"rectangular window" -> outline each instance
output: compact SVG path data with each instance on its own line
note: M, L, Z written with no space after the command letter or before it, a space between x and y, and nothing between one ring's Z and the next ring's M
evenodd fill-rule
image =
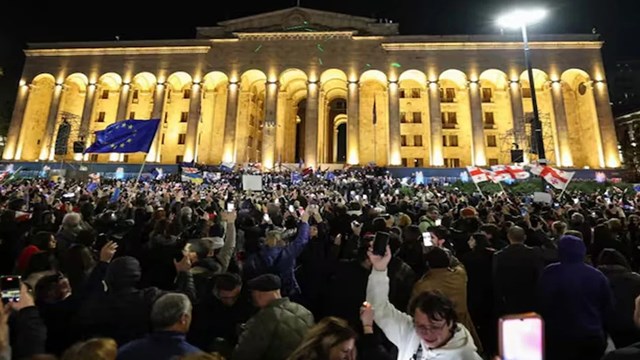
M184 145L186 142L186 134L179 134L178 143L178 145Z
M399 91L399 98L404 98L406 97L405 90L406 89L400 88Z
M421 158L416 158L414 161L416 167L423 167L424 165L424 160Z
M400 112L400 119L401 123L408 123L407 114L406 112Z
M176 158L176 163L179 164L183 163L183 155L177 155Z
M401 161L403 167L407 167L407 158L402 158Z
M255 124L255 118L253 114L251 114L249 120L249 124L250 126L254 126Z
M488 158L489 166L495 166L499 165L498 159L494 158L490 158L489 160Z
M487 147L497 147L497 140L495 135L487 135Z
M135 112L130 112L129 115L128 119L135 119Z
M103 122L105 121L106 113L107 112L102 111L98 113L98 119L97 117L96 122Z
M139 101L139 90L134 90L132 96L132 103L137 104Z
M414 135L414 146L419 147L423 146L422 145L422 136L420 135Z
M163 122L165 124L167 124L168 120L168 112L166 112L164 113Z
M494 100L492 100L493 96L492 89L490 88L482 88L482 102L485 103L490 103Z
M457 113L455 112L444 112L440 115L442 116L443 128L446 129L453 129L457 128Z
M249 136L247 141L247 145L250 149L253 145L253 137L251 136Z
M183 98L185 99L189 99L191 96L191 90L189 89L185 89L183 92Z
M444 159L445 167L450 168L455 168L460 167L460 159L454 158L446 158Z
M442 136L442 146L444 147L448 147L448 137L446 136Z
M422 113L420 112L414 112L412 116L413 116L413 123L422 123Z
M452 147L458 147L458 136L456 135L450 135L449 138L449 146Z
M532 97L531 88L527 87L528 88L522 88L522 97L525 98L530 98Z
M108 99L109 97L109 92L110 94L109 90L102 90L101 97L101 99Z
M405 135L401 135L401 146L407 146L407 136Z
M97 162L98 160L98 154L90 154L89 159L90 162Z
M123 155L123 161L124 163L128 163L129 161L129 156L130 155L127 154Z
M440 92L441 102L446 103L453 103L455 100L455 92L456 94L455 88L440 88Z
M419 88L414 88L410 91L412 91L412 98L421 98L421 92Z
M495 120L494 113L492 112L484 112L485 124L487 125L491 125L491 126L495 125Z
M187 112L181 112L181 116L180 121L181 123L185 123L188 122L189 113Z
M161 137L161 145L164 145L165 143L165 134L163 133Z

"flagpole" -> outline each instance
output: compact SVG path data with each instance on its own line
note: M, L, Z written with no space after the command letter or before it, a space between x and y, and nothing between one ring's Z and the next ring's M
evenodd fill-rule
M559 197L560 201L561 200L563 195L564 195L565 192L568 187L568 186L572 179L574 174L572 174L562 191Z
M484 196L484 195L480 188L479 187L478 183L474 181L473 181L478 191L481 195L483 198Z
M141 175L146 164L147 153L145 153L144 161L143 162L140 168L139 172L137 176L136 182L139 182Z

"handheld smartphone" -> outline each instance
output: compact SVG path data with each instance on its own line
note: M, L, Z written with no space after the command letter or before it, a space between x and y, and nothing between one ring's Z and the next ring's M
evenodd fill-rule
M263 217L263 220L266 222L270 222L270 217L268 213L265 213Z
M2 302L5 304L11 302L16 302L20 301L20 287L21 277L18 275L9 275L0 277L0 287Z
M422 235L424 246L429 247L433 246L433 242L432 240L431 233L429 232L423 232Z
M372 251L374 255L383 256L385 255L387 246L388 246L389 240L389 233L385 232L377 232L374 239L373 245L373 249Z
M442 222L442 220L440 219L436 219L435 221L435 225L437 226L441 226Z
M295 210L293 205L289 205L288 209L290 213L291 213L293 214Z
M228 203L227 204L227 211L231 212L235 210L235 204L231 202L230 202Z
M544 322L540 315L533 313L521 314L503 316L499 321L499 342L501 359L508 360L542 360L544 356Z

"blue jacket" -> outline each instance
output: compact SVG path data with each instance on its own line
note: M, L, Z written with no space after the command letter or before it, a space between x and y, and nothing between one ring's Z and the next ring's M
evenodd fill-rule
M135 340L124 345L118 351L117 360L143 360L147 359L160 360L172 360L187 354L202 352L201 350L186 342L186 334L168 331L158 331L152 333L141 339Z
M295 239L287 245L280 247L262 247L258 253L250 256L247 260L244 267L244 273L247 280L266 273L272 273L279 276L282 281L282 296L292 296L300 293L300 288L295 276L294 272L296 265L296 259L304 249L309 240L309 224L305 222L299 224L297 234Z
M541 313L545 321L547 338L556 339L578 340L597 337L604 338L605 334L604 324L608 313L613 309L613 298L606 276L598 270L584 263L586 247L582 240L573 236L564 236L560 239L558 250L560 262L549 265L544 269L539 282L539 302Z

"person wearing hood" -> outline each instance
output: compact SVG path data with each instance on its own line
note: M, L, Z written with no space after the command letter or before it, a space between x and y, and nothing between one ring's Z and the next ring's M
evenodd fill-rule
M478 360L482 359L478 353L472 337L468 330L463 325L458 323L456 313L452 301L439 292L425 292L413 298L409 306L409 314L401 312L389 302L389 279L387 275L388 264L391 259L391 252L388 246L385 255L381 256L368 253L373 268L368 280L367 289L367 301L372 305L376 312L374 321L382 330L386 336L398 349L398 359L412 359L427 360L431 359L446 360Z
M168 293L155 287L139 289L137 286L141 278L141 267L137 259L127 256L121 257L111 261L118 245L110 241L101 250L100 261L93 271L87 284L91 290L88 294L87 300L82 304L75 320L85 336L104 336L113 338L120 345L141 337L149 332L150 317L152 304L161 296ZM192 276L189 271L191 265L188 257L184 256L180 262L174 261L177 273L175 284L176 291L186 294L190 299L195 299L195 291ZM104 286L100 285L104 278Z
M543 271L538 284L538 292L540 312L545 321L545 330L548 360L579 360L600 359L604 353L607 344L606 337L605 322L613 307L613 299L608 280L604 274L596 269L584 263L586 252L586 247L583 241L575 236L565 235L560 239L558 249L560 262L547 266Z

